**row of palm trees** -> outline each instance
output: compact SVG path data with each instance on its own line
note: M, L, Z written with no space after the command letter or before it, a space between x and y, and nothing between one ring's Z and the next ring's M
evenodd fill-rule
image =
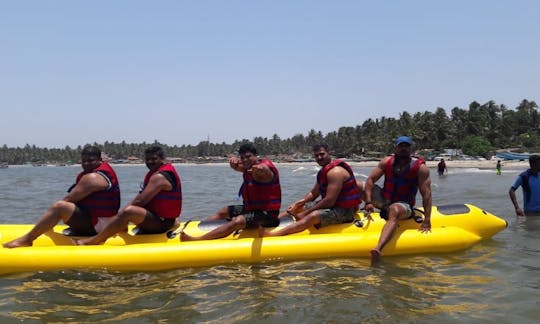
M524 99L513 109L497 104L493 100L483 104L473 101L466 110L455 106L448 115L444 108L437 107L434 112L426 111L412 114L406 111L402 112L398 118L388 117L369 119L354 127L342 127L326 134L311 128L306 135L298 134L283 140L275 133L271 138L259 137L237 140L232 143L213 143L202 141L196 145L171 146L158 143L129 143L123 142L88 143L99 146L113 160L123 160L132 157L142 157L145 148L152 144L162 145L169 156L191 160L207 156L222 157L234 153L241 144L249 141L254 142L262 155L310 156L311 146L317 143L325 142L329 145L335 155L345 157L388 154L392 150L393 139L404 134L411 136L420 152L430 150L437 152L446 148L461 149L465 154L488 157L497 149L508 148L516 148L526 151L540 151L540 119L536 102ZM67 146L63 148L41 148L29 144L24 147L10 147L3 145L0 149L0 162L7 162L11 164L36 163L78 163L82 146L74 148Z

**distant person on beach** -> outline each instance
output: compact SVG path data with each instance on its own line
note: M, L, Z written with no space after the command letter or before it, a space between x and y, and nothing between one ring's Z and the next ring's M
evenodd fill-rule
M498 160L496 166L496 171L497 175L501 175L502 171L501 170L502 167L501 162L502 161Z
M530 168L524 171L517 177L509 190L509 195L515 209L516 216L540 216L540 178L539 174L540 170L540 155L533 154L529 156L529 162ZM520 185L522 187L523 197L523 209L521 209L517 201L515 192Z
M444 175L445 171L447 171L446 163L445 163L444 159L441 159L437 166L438 174L440 176Z
M27 233L21 237L2 245L7 248L12 248L32 245L34 240L44 233L50 230L61 221L68 225L74 233L82 235L93 235L102 230L117 212L120 206L120 191L118 178L112 167L106 162L102 161L100 148L93 146L85 146L81 152L81 164L83 171L79 173L74 184L68 190L68 194L60 200L53 203L42 216L36 225Z
M317 174L317 179L313 188L301 199L295 202L286 210L296 218L295 222L279 230L269 231L260 228L259 234L261 237L266 236L280 236L300 232L312 226L319 228L333 224L338 224L352 222L361 202L361 191L362 183L356 180L352 168L344 161L337 159L332 160L326 144L318 144L313 147L313 152L317 163L322 167ZM317 201L311 206L307 208L306 203L315 201L320 196L321 199Z
M144 178L141 190L127 206L123 207L107 226L100 232L96 235L91 237L73 241L79 245L91 245L102 244L110 237L118 233L127 229L129 223L136 224L138 233L142 234L163 233L177 224L177 218L181 215L182 199L181 180L176 170L172 164L166 161L163 149L159 146L151 146L145 150L145 164L149 170Z
M239 157L230 157L229 164L232 169L243 174L243 181L239 194L241 194L243 201L243 205L232 205L223 207L213 215L207 218L207 220L215 220L226 219L229 221L224 224L199 237L190 236L182 230L180 233L180 241L207 240L225 237L238 230L245 229L254 229L260 226L267 227L276 227L279 223L278 217L281 204L281 190L279 174L278 170L270 160L258 157L256 148L252 143L247 143L240 146L238 151Z
M424 210L424 219L419 229L422 232L427 232L431 230L431 210L432 206L431 185L429 170L422 158L412 156L412 147L413 143L412 139L406 136L401 136L395 142L394 154L391 155L381 160L376 168L372 171L365 184L365 195L366 203L364 208L368 212L374 212L374 206L372 202L375 184L384 174L384 184L382 192L383 197L391 204L379 213L387 221L383 228L377 245L371 251L371 256L372 264L376 263L382 255L383 247L389 242L398 226L398 221L406 219L413 216L413 208L415 204L416 194L419 189L422 197Z

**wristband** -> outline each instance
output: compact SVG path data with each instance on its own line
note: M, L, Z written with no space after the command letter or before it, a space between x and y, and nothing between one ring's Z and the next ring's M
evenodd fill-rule
M365 205L372 204L372 202L370 200L369 202L365 202Z

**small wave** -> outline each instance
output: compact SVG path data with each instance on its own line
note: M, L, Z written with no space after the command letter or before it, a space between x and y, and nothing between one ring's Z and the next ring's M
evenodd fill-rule
M448 170L448 175L455 174L474 173L479 173L486 174L491 173L496 174L495 170L486 169L474 168L454 168L456 169Z
M361 173L355 173L357 172L354 173L355 177L361 177L367 179L368 177L368 175Z

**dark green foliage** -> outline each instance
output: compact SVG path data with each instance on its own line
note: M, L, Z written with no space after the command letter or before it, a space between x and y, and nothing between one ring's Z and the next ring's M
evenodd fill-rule
M370 118L355 127L342 127L325 135L313 129L309 130L307 135L299 134L287 139L282 139L276 134L271 138L255 137L251 139L258 148L260 155L285 155L300 158L310 157L312 145L321 142L326 142L337 157L353 157L364 156L379 157L392 151L394 139L401 134L413 137L417 149L427 153L441 151L446 148L461 149L468 155L489 157L495 149L510 148L518 148L524 151L540 152L540 118L537 104L533 101L523 100L513 111L502 105L498 105L493 100L481 105L475 101L470 104L467 110L458 107L452 108L449 116L444 109L439 107L433 112L417 112L412 115L405 111L401 113L398 119L384 116L374 120ZM27 145L22 148L10 148L5 145L0 148L0 162L7 162L11 164L36 163L78 163L83 144L76 148L50 149ZM182 158L189 160L195 160L200 157L225 157L236 152L239 146L249 140L243 139L230 144L224 143L219 144L202 141L196 145L171 146L162 144L168 157ZM90 143L99 146L112 160L123 160L129 157L142 158L144 149L153 143L132 144L124 141L120 143L106 142L102 144Z
M477 156L488 157L493 152L493 148L488 140L480 136L469 136L464 139L462 147L462 152L467 155L473 156Z

